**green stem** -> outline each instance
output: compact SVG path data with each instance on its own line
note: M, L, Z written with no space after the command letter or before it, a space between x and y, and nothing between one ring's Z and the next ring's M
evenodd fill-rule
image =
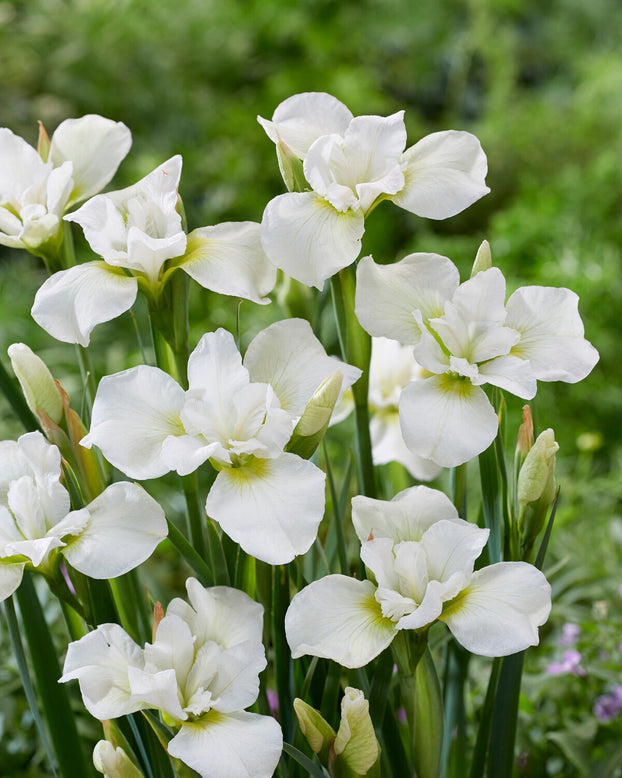
M409 633L401 630L393 641L392 648L398 668L400 687L412 739L411 743L412 757L418 778L438 778L440 771L441 750L443 733L443 709L440 685L432 657L427 645L427 634Z
M467 519L467 462L450 470L450 492L452 501L458 512L459 517L465 520Z
M186 501L188 520L188 527L192 545L201 558L205 560L208 552L203 529L206 522L206 514L202 503L199 496L197 471L180 478Z
M183 558L197 576L201 583L205 586L214 586L214 581L213 573L206 560L201 557L176 526L167 518L168 530L168 537Z
M76 347L80 369L81 377L84 389L86 401L81 416L85 421L88 427L90 421L91 409L96 395L97 383L89 352L87 348L79 345Z
M331 289L340 346L343 360L362 370L362 375L352 386L354 402L359 485L361 493L371 498L376 498L376 486L369 426L368 394L369 388L369 367L371 355L371 337L360 325L355 314L355 293L356 283L355 266L349 266L331 278Z

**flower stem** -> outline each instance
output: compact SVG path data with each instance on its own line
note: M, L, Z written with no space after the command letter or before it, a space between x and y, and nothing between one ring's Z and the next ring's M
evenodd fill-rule
M206 519L205 511L199 497L198 482L198 477L196 471L180 478L186 501L187 509L189 534L191 539L192 546L202 559L206 560L208 552L203 529Z
M369 426L368 394L369 386L369 367L371 355L371 337L360 325L355 315L355 293L356 279L354 265L344 269L331 278L331 290L340 345L343 360L362 370L362 376L351 386L354 400L359 488L362 494L368 497L376 498L376 486Z
M427 633L412 633L405 631L400 631L391 645L398 668L401 692L411 735L412 759L415 767L417 778L438 778L440 771L441 750L443 735L443 707L440 685L432 657L427 644Z

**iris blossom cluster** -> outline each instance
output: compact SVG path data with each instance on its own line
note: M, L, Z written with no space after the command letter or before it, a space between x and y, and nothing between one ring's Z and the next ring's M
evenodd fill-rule
M167 747L169 755L180 759L204 778L269 778L273 773L282 750L282 733L275 719L245 711L256 700L259 690L259 674L267 664L262 640L263 608L244 593L228 587L203 588L195 578L186 581L190 603L174 598L156 628L153 643L140 648L118 624L104 624L69 646L61 682L78 679L85 706L94 717L105 720L148 709L159 710L175 732Z
M313 463L285 450L300 416L319 385L332 374L339 371L344 390L361 375L359 370L328 356L306 321L294 319L275 323L254 337L243 360L231 334L222 329L205 334L188 360L189 389L185 391L168 374L156 367L139 366L101 380L94 403L90 433L81 443L85 446L97 445L109 461L133 479L154 479L172 470L187 476L209 459L219 472L207 498L206 511L247 553L272 564L282 564L307 551L314 540L324 511L324 473Z
M502 656L520 651L538 643L538 628L547 620L551 606L551 589L543 574L532 565L522 562L500 562L474 571L474 564L486 544L489 532L459 518L455 507L443 493L424 486L416 486L401 492L388 502L359 496L352 499L353 524L361 544L361 558L370 573L370 579L361 580L342 575L329 575L310 584L293 597L285 621L287 638L294 658L307 654L332 659L345 667L354 668L364 666L384 650L401 630L425 630L438 619L446 624L458 642L471 652L485 656Z
M565 288L530 286L520 288L505 301L506 285L501 271L493 266L477 273L470 279L460 284L459 271L450 259L436 254L419 253L408 256L392 265L378 265L370 256L362 259L357 269L356 314L360 323L371 335L388 337L413 346L416 360L427 371L425 379L410 382L400 397L400 421L405 442L411 451L444 467L460 465L485 450L496 437L498 426L497 415L482 386L487 383L529 400L536 395L537 380L575 382L586 378L598 360L598 352L585 338L576 294Z
M264 249L271 262L302 283L322 289L325 280L356 260L360 252L366 217L380 201L387 199L408 211L430 219L445 219L458 213L490 191L485 183L487 161L478 139L469 133L450 130L429 135L406 150L406 130L402 110L388 117L374 116L354 116L343 103L327 93L304 93L290 97L278 106L271 121L258 117L267 134L276 143L280 161L287 157L302 160L305 190L279 195L268 203L262 218L261 238Z

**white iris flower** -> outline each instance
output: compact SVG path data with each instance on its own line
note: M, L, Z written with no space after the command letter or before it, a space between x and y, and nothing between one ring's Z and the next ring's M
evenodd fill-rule
M522 562L502 562L474 571L474 564L486 543L489 531L460 519L451 501L442 493L423 486L415 486L400 493L389 502L358 496L352 502L354 527L362 544L360 556L377 581L355 579L342 575L331 575L310 584L293 598L285 618L286 635L294 658L307 654L331 659L346 667L353 668L365 665L385 649L401 629L423 630L437 620L444 621L457 640L470 652L485 656L506 656L538 643L538 628L547 620L551 606L551 589L543 574L532 565Z
M78 679L85 706L93 716L101 720L114 718L145 709L161 710L165 722L177 731L167 745L168 754L181 760L205 778L269 778L274 772L282 750L282 734L276 719L244 711L257 700L259 689L259 674L267 665L262 642L263 608L242 592L228 587L205 588L191 577L186 584L191 605L180 599L173 600L158 625L153 643L140 648L118 624L104 624L69 646L60 683Z
M447 257L417 252L392 265L378 266L370 256L362 259L357 270L356 313L360 323L371 335L389 337L414 346L414 357L427 372L427 378L409 383L400 397L400 423L406 445L416 454L446 467L457 466L484 451L494 440L498 426L498 418L482 386L487 383L529 400L536 394L537 380L576 382L587 376L598 360L598 352L584 337L584 330L578 311L578 296L568 289L532 286L520 288L505 302L505 280L500 270L494 267L479 272L461 285L457 268Z
M131 144L131 133L125 125L97 115L88 115L78 119L68 119L61 123L53 134L45 161L37 150L7 128L0 128L0 244L17 248L24 248L36 254L54 253L60 246L63 214L74 204L94 195L106 186L129 151Z
M182 157L177 154L135 184L125 189L96 196L65 218L80 224L91 247L102 259L78 265L55 274L44 283L37 293L32 311L35 321L58 340L88 346L91 331L97 324L112 320L133 306L139 287L156 302L165 284L176 269L181 268L200 285L216 292L245 298L261 304L270 302L265 297L273 288L276 278L276 270L267 259L261 247L259 224L251 222L227 223L196 229L188 235L183 231L181 217L176 209L182 164Z
M278 106L271 121L258 119L279 150L303 159L303 171L309 190L280 195L268 203L263 215L261 237L266 254L275 265L304 284L321 288L326 279L353 262L359 255L366 216L381 200L390 199L400 207L426 218L445 219L458 213L490 191L485 184L487 161L478 139L467 132L449 131L430 134L406 150L406 132L402 110L388 117L372 116L355 117L339 100L325 93L303 93L289 98Z
M231 334L222 329L204 335L188 361L189 390L185 391L168 374L155 367L139 366L101 380L92 410L92 427L82 446L97 445L110 462L132 478L152 479L172 470L186 476L209 459L219 472L207 498L206 511L248 553L271 564L282 564L307 551L316 536L325 501L324 490L325 474L309 461L284 450L298 420L318 386L338 369L343 375L342 390L355 382L361 371L327 355L306 321L293 318L275 323L254 337L243 361Z
M25 566L46 574L53 574L58 553L62 554L73 568L92 578L105 579L117 577L136 567L148 558L167 534L166 520L159 504L137 484L122 482L113 484L84 508L71 511L69 493L60 482L61 468L60 452L57 447L47 442L40 431L24 434L16 441L0 441L0 601L14 592L20 584Z

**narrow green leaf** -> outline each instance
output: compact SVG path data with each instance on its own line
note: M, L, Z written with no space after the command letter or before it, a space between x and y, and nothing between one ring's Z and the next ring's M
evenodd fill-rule
M55 752L59 769L61 775L73 778L82 778L90 775L82 750L82 746L76 730L75 719L70 706L66 686L57 682L61 674L56 651L30 575L27 571L16 594L20 609L24 631L37 683L37 688Z
M167 518L168 532L168 537L183 558L195 574L202 585L206 586L210 586L214 585L214 579L212 571L206 561L202 558L172 521Z
M485 773L485 769L493 715L496 693L502 662L501 658L496 658L493 663L489 679L485 700L481 711L481 715L471 763L469 778L481 778Z
M535 565L540 571L542 568L551 534L556 513L560 497L560 488L559 486L552 506L550 515L535 561Z
M293 759L300 765L307 770L309 774L315 778L328 778L328 773L323 768L322 766L315 763L299 750L287 742L283 742L283 751Z
M293 697L290 686L291 664L291 658L285 635L284 623L285 613L289 604L289 574L288 565L273 566L272 605L271 622L274 659L274 672L276 681L279 706L279 714L285 740L292 740L294 719L293 712Z
M27 662L21 639L20 630L14 606L13 597L9 597L5 602L5 613L10 636L24 692L51 768L54 776L58 776L54 758L47 734L43 726L34 690L31 680Z
M514 751L518 713L518 706L525 651L503 657L497 688L493 713L489 750L488 771L488 778L506 778L512 775L514 764Z
M207 516L207 532L209 551L214 578L215 585L230 585L229 568L221 540L220 534L214 520Z
M349 459L347 472L344 478L341 494L338 496L336 487L325 441L323 443L323 450L331 499L333 510L333 520L330 528L334 530L336 545L341 574L347 575L349 571L345 541L343 530L343 518L345 511L345 503L349 489L352 471L352 458Z
M479 456L480 477L482 490L482 505L485 525L490 531L488 542L490 564L500 562L502 558L502 531L503 527L502 522L501 498L497 459L494 443Z

